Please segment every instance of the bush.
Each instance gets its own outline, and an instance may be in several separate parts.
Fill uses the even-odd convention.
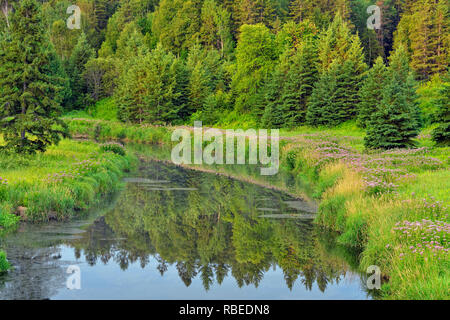
[[[6,256],[5,252],[1,251],[0,252],[0,274],[6,272],[10,267],[10,265],[6,258]]]
[[[112,152],[121,156],[125,156],[126,154],[126,152],[123,145],[120,145],[122,144],[111,142],[113,143],[108,143],[104,144],[100,147],[101,151],[106,152]]]

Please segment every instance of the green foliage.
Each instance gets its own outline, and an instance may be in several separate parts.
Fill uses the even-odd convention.
[[[95,59],[90,59],[85,65],[85,69],[83,72],[82,76],[86,84],[87,93],[92,101],[96,102],[103,98],[109,97],[113,94],[115,87],[115,83],[117,78],[119,74],[117,69],[117,65],[118,61],[113,58],[97,58]]]
[[[117,104],[113,98],[107,98],[99,101],[94,105],[88,108],[88,115],[89,115],[97,119],[114,121],[118,120],[117,114],[118,112]],[[85,116],[83,115],[79,116],[78,117],[78,118],[82,118]]]
[[[436,118],[438,111],[441,97],[444,87],[445,80],[438,74],[434,74],[429,81],[423,83],[418,87],[417,92],[417,100],[420,109],[422,113],[423,121],[425,126],[429,126],[438,119]]]
[[[10,33],[1,36],[0,43],[0,130],[6,143],[5,148],[16,152],[31,153],[38,151],[45,151],[50,144],[59,142],[61,135],[66,135],[64,123],[57,118],[61,110],[58,100],[61,87],[57,86],[58,80],[54,75],[56,71],[50,70],[52,53],[44,32],[40,7],[35,0],[26,0],[21,2],[12,15]]]
[[[367,135],[365,138],[365,147],[372,149],[385,149],[409,147],[413,145],[412,139],[418,135],[420,126],[419,121],[419,110],[416,103],[414,78],[409,68],[407,55],[404,47],[400,47],[393,56],[389,67],[387,71],[386,78],[382,92],[382,98],[377,106],[377,110],[373,112],[368,123]]]
[[[315,126],[323,125],[328,126],[337,125],[339,122],[334,107],[337,103],[337,90],[338,84],[332,68],[331,70],[322,74],[316,84],[309,100],[306,118],[308,124]]]
[[[177,119],[177,115],[185,105],[176,105],[176,99],[181,95],[177,90],[177,81],[178,61],[171,53],[167,53],[160,45],[155,50],[142,56],[138,56],[131,65],[121,76],[118,81],[118,87],[115,94],[115,100],[119,108],[118,116],[122,120],[141,123],[145,122],[154,123],[169,123]]]
[[[360,102],[358,108],[358,123],[361,127],[366,128],[372,114],[372,113],[376,112],[377,105],[382,98],[382,94],[383,86],[385,82],[386,72],[386,67],[382,58],[378,57],[373,67],[369,71],[367,75],[362,84],[361,88],[359,92]]]
[[[113,143],[109,142],[111,143],[107,143],[100,146],[100,150],[104,152],[111,152],[117,154],[121,156],[125,156],[126,154],[126,152],[124,146],[118,143]]]
[[[348,25],[338,13],[333,22],[327,30],[321,37],[319,43],[319,65],[320,77],[310,99],[307,114],[307,120],[310,125],[320,125],[333,126],[344,122],[355,117],[357,113],[357,106],[359,102],[358,92],[360,87],[363,75],[367,67],[364,61],[364,56],[359,37],[350,33],[350,29]]]
[[[67,103],[70,109],[78,109],[85,106],[86,101],[87,87],[86,78],[82,76],[86,69],[85,66],[89,60],[95,56],[95,52],[94,51],[88,42],[85,34],[83,32],[79,38],[77,44],[76,44],[68,61],[67,68],[67,73],[70,78],[70,80],[72,95],[71,99]]]
[[[200,39],[203,45],[208,48],[214,48],[220,51],[222,57],[226,57],[230,56],[233,50],[233,40],[231,32],[231,13],[226,10],[222,5],[217,5],[215,0],[205,0],[201,10],[201,20]]]
[[[164,48],[176,54],[179,54],[186,51],[196,43],[201,25],[201,20],[200,20],[202,5],[202,1],[198,0],[187,1],[181,0],[161,0],[154,14],[152,30],[155,36]]]
[[[266,86],[265,112],[262,119],[263,125],[270,128],[291,127],[298,126],[305,122],[308,101],[318,77],[318,73],[316,68],[317,58],[316,59],[317,51],[313,39],[307,39],[300,45],[298,50],[289,50],[282,56],[281,61],[274,73],[271,79]]]
[[[410,56],[411,67],[415,70],[418,76],[422,79],[426,79],[434,73],[446,73],[449,60],[450,50],[449,31],[450,25],[448,0],[433,1],[425,0],[413,1],[406,11],[402,16],[396,35],[395,42],[396,47],[402,45],[406,47]]]
[[[450,72],[448,72],[440,92],[440,97],[437,102],[438,107],[438,111],[435,117],[438,127],[433,130],[432,134],[433,140],[440,145],[444,145],[449,146],[450,144]]]
[[[236,63],[231,85],[232,90],[236,97],[236,102],[235,107],[238,112],[245,112],[252,111],[257,117],[264,111],[254,108],[261,105],[258,101],[261,97],[259,90],[263,85],[275,67],[275,63],[278,57],[278,52],[273,34],[269,30],[269,29],[260,23],[255,25],[243,25],[240,29],[241,34],[236,49]]]
[[[0,274],[4,273],[5,272],[11,267],[9,263],[6,258],[6,253],[2,251],[0,251]]]

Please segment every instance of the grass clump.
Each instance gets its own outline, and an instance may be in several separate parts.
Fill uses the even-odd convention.
[[[113,140],[147,144],[169,144],[171,140],[171,128],[157,126],[143,125],[132,125],[116,121],[111,121],[83,118],[65,118],[64,120],[68,125],[70,133],[75,137],[80,136],[96,140],[105,141]]]
[[[106,143],[100,146],[100,149],[104,152],[111,152],[117,154],[121,156],[125,156],[126,154],[126,152],[124,147],[122,144],[114,142],[109,142],[111,143]]]
[[[132,168],[135,161],[134,157],[105,150],[93,142],[64,140],[57,146],[52,146],[45,154],[25,155],[3,154],[0,160],[0,169],[4,178],[8,180],[8,185],[2,187],[0,205],[1,211],[0,226],[4,228],[17,222],[10,215],[16,214],[21,216],[22,220],[32,221],[65,220],[97,203],[106,195],[117,191],[121,185],[121,177]]]
[[[10,265],[6,258],[6,253],[2,251],[0,251],[0,274],[1,274],[9,270],[11,266]]]

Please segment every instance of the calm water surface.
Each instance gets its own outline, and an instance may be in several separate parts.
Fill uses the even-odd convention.
[[[322,230],[312,224],[315,208],[308,203],[279,192],[248,183],[213,174],[184,169],[158,161],[144,163],[136,175],[125,179],[126,185],[123,191],[101,208],[91,213],[82,220],[41,225],[24,225],[16,232],[0,240],[14,268],[6,275],[0,277],[0,299],[371,299],[371,294],[365,287],[366,277],[356,272],[357,254],[335,244],[334,237],[329,231]],[[69,276],[66,269],[71,265],[78,265],[81,271],[81,290],[69,290],[65,284]]]

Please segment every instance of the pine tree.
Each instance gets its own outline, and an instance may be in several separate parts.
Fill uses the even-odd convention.
[[[292,127],[300,125],[306,120],[307,103],[312,92],[314,84],[318,77],[316,66],[317,62],[317,52],[313,40],[309,39],[302,43],[298,51],[294,50],[294,54],[288,52],[288,56],[283,58],[274,75],[266,88],[266,107],[262,122],[268,127]]]
[[[201,24],[201,9],[202,1],[198,0],[192,0],[188,1],[182,0],[161,0],[158,7],[154,13],[152,28],[152,31],[163,47],[177,55],[186,54],[189,48],[198,41]]]
[[[206,70],[203,65],[200,61],[191,64],[188,58],[189,81],[188,90],[189,100],[189,104],[193,111],[197,111],[201,110],[204,104],[205,100],[212,92],[209,83],[210,80]],[[192,49],[190,56],[191,59],[194,51]]]
[[[273,34],[262,24],[244,25],[241,28],[241,33],[236,52],[236,70],[233,75],[231,86],[234,94],[237,96],[236,103],[236,108],[238,112],[247,111],[252,111],[257,117],[265,111],[259,108],[258,98],[262,98],[258,94],[265,82],[273,71],[278,57],[278,53]]]
[[[441,90],[440,97],[438,101],[438,111],[436,116],[438,127],[433,131],[432,135],[433,139],[437,144],[445,146],[450,146],[450,71],[448,71],[446,77],[445,81],[443,85],[443,89]]]
[[[358,123],[362,128],[366,128],[368,122],[372,114],[376,111],[377,105],[382,98],[382,91],[386,75],[386,67],[382,58],[378,57],[373,67],[369,71],[365,79],[359,92],[360,101],[358,109]]]
[[[382,99],[370,118],[367,128],[367,134],[364,140],[366,147],[370,149],[386,149],[410,147],[414,144],[412,139],[416,137],[419,132],[418,113],[419,115],[418,107],[415,101],[414,78],[410,69],[406,49],[401,45],[391,58],[390,65],[387,70],[385,83],[382,92]]]
[[[235,2],[236,11],[236,19],[239,27],[245,24],[256,24],[260,23],[264,24],[268,27],[272,27],[279,16],[279,12],[276,1],[270,0],[239,0]]]
[[[169,123],[177,118],[180,106],[176,101],[180,94],[177,90],[177,60],[172,54],[168,53],[159,45],[156,49],[147,54],[136,57],[127,70],[125,70],[118,81],[118,87],[115,93],[115,98],[119,107],[119,111],[118,115],[121,120],[141,123],[156,123],[158,124]]]
[[[9,36],[0,40],[0,130],[6,143],[5,148],[20,153],[34,153],[38,151],[44,152],[49,145],[59,142],[61,137],[67,135],[66,124],[57,118],[62,110],[57,100],[58,93],[61,88],[56,85],[57,80],[52,74],[50,57],[56,53],[49,52],[48,42],[43,26],[40,8],[35,0],[22,0],[11,17]]]
[[[286,123],[286,111],[283,104],[280,103],[281,99],[281,94],[285,81],[285,76],[281,67],[279,65],[273,73],[271,78],[266,84],[263,90],[264,94],[264,102],[265,106],[264,113],[262,117],[261,122],[262,126],[269,128],[279,128],[283,127]]]
[[[69,75],[71,83],[72,97],[70,101],[71,105],[70,108],[72,109],[82,107],[84,107],[85,100],[87,92],[87,87],[85,79],[82,76],[85,70],[85,65],[91,58],[95,56],[95,52],[94,51],[89,44],[87,40],[86,36],[83,32],[79,38],[77,43],[73,50],[68,62],[67,69],[67,74]]]
[[[319,70],[321,74],[321,80],[316,84],[321,86],[317,90],[320,94],[324,94],[324,88],[327,84],[321,82],[333,77],[333,82],[329,84],[330,87],[329,92],[333,92],[333,99],[322,98],[313,92],[314,98],[311,104],[308,108],[313,108],[308,117],[308,122],[312,124],[324,124],[330,126],[339,124],[355,117],[357,113],[357,107],[359,103],[359,96],[358,94],[362,79],[367,67],[364,56],[359,37],[351,34],[348,24],[347,24],[338,13],[333,22],[328,29],[321,37],[319,41]],[[312,115],[323,118],[321,119],[312,119]],[[327,100],[333,105],[323,105]],[[332,114],[328,110],[333,110]],[[323,108],[323,112],[319,111]]]
[[[205,0],[202,8],[201,15],[202,24],[200,32],[200,37],[203,45],[220,50],[222,56],[228,56],[233,51],[233,43],[231,29],[231,17],[229,12],[223,7],[216,4],[215,0]]]
[[[338,100],[338,90],[337,75],[339,67],[338,63],[333,63],[327,72],[322,73],[313,90],[308,103],[308,107],[306,115],[307,124],[314,126],[318,126],[322,125],[327,126],[333,126],[339,124],[340,120],[336,112],[336,107]]]
[[[420,79],[428,79],[433,73],[445,73],[447,69],[450,53],[450,49],[449,32],[450,24],[448,4],[448,0],[421,0],[411,2],[408,8],[402,16],[396,32],[395,43],[395,47],[402,45],[406,47],[409,53],[411,66],[415,71],[417,75]]]

